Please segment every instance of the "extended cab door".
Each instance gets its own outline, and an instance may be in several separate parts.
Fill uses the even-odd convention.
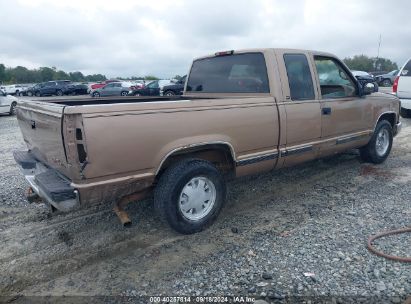
[[[280,113],[284,113],[281,119],[281,127],[283,130],[282,135],[286,141],[282,140],[281,155],[283,162],[278,165],[287,166],[312,159],[317,156],[319,148],[319,142],[321,135],[321,119],[320,104],[318,98],[318,94],[314,84],[315,82],[312,63],[309,59],[308,54],[302,51],[285,50],[283,51],[277,51],[277,61],[280,74],[282,90],[282,99],[278,102]]]
[[[358,86],[356,81],[344,64],[334,57],[321,55],[312,57],[316,68],[317,80],[321,106],[321,135],[322,145],[320,154],[325,155],[344,150],[350,147],[354,147],[368,140],[372,123],[372,104],[369,98],[360,98],[358,92]]]

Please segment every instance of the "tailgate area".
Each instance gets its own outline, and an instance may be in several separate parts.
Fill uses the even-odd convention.
[[[29,151],[14,151],[13,154],[16,162],[19,166],[32,189],[43,201],[61,211],[67,211],[71,210],[79,205],[78,191],[71,186],[71,182],[69,180],[56,170],[48,167],[40,161]]]
[[[67,176],[67,163],[63,135],[62,135],[64,108],[66,106],[40,102],[28,101],[24,101],[18,104],[17,111],[17,118],[24,140],[27,145],[28,149],[35,158],[48,166],[61,172]],[[19,155],[19,160],[28,165],[32,160],[24,160],[25,155]]]

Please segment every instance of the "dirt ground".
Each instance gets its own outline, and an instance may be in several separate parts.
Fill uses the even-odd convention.
[[[15,118],[2,116],[0,120],[1,129],[0,142],[0,245],[0,295],[16,298],[20,295],[78,295],[127,295],[134,292],[139,295],[180,294],[189,290],[173,283],[186,275],[193,275],[197,265],[209,266],[208,278],[212,278],[214,269],[218,268],[210,258],[231,250],[238,256],[251,250],[258,250],[255,240],[265,234],[273,249],[288,245],[285,238],[278,241],[276,237],[302,233],[314,217],[319,224],[327,222],[341,223],[350,219],[347,213],[356,212],[356,204],[354,192],[366,187],[370,194],[378,187],[377,197],[384,197],[384,185],[398,192],[405,191],[404,195],[398,194],[395,204],[402,210],[397,215],[398,223],[377,221],[362,231],[352,231],[358,241],[355,246],[356,254],[361,258],[375,260],[377,264],[383,259],[370,255],[363,244],[369,235],[385,228],[391,228],[410,223],[411,207],[408,195],[411,183],[411,121],[403,119],[403,130],[395,140],[391,156],[384,164],[377,166],[361,163],[355,151],[333,157],[270,173],[237,180],[229,183],[228,201],[216,223],[206,231],[190,236],[180,235],[159,223],[153,211],[151,199],[130,205],[128,211],[134,222],[130,229],[123,228],[109,206],[99,205],[71,213],[51,215],[43,204],[25,204],[24,192],[27,185],[14,163],[11,152],[24,146]],[[384,277],[384,282],[393,284],[393,289],[387,288],[387,292],[401,292],[401,286],[396,289],[397,276],[395,272]],[[323,242],[330,232],[319,230],[318,234],[310,236],[312,242]],[[409,265],[395,263],[401,274],[411,276]],[[257,278],[244,287],[235,287],[238,292],[246,293],[250,286],[258,282]],[[233,267],[235,259],[222,261],[221,269]],[[193,294],[207,290],[193,283]],[[408,285],[402,285],[404,294],[411,293]],[[208,290],[217,290],[221,287],[209,285]],[[234,280],[227,283],[228,287],[236,284]],[[290,269],[284,268],[282,272],[292,271],[291,264]],[[384,218],[387,214],[375,214]]]

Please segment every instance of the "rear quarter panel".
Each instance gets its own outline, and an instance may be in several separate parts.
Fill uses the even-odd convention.
[[[108,107],[103,112],[93,112],[93,108],[89,106],[89,113],[83,113],[83,122],[89,163],[83,172],[85,178],[98,178],[104,176],[124,176],[132,174],[155,175],[161,163],[171,152],[191,145],[195,145],[218,142],[225,143],[230,146],[236,160],[240,160],[247,157],[277,148],[279,136],[278,117],[277,108],[272,96],[254,98],[235,98],[152,103],[139,104],[138,110],[109,111]]]

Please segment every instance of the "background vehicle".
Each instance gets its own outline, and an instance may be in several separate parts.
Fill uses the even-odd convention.
[[[159,81],[153,81],[148,84],[147,83],[144,87],[135,89],[130,91],[129,95],[136,96],[159,96],[160,94],[160,90]]]
[[[97,89],[101,88],[110,83],[117,82],[121,82],[120,80],[112,79],[111,80],[107,80],[102,82],[96,83],[91,85],[90,88],[91,89],[90,92]]]
[[[63,94],[66,95],[79,95],[88,94],[88,86],[84,84],[78,83],[68,83],[67,85],[63,87]]]
[[[403,117],[410,118],[411,116],[411,57],[404,65],[401,69],[397,77],[395,78],[393,86],[393,91],[401,101],[401,114]]]
[[[374,84],[375,92],[378,92],[378,84],[374,76],[364,71],[351,71],[352,73],[357,79],[361,84],[372,83]]]
[[[27,85],[19,84],[15,84],[13,85],[9,85],[3,86],[2,85],[1,90],[7,94],[14,95],[19,95],[19,91],[20,92],[24,90],[29,86]]]
[[[385,74],[375,76],[375,79],[379,85],[387,87],[387,86],[391,86],[394,82],[395,78],[397,75],[399,71],[400,70],[394,70],[390,72]]]
[[[61,80],[57,81],[51,81],[40,83],[27,90],[26,93],[29,96],[37,96],[37,97],[54,95],[59,96],[63,96],[68,89],[67,86],[71,84],[71,81],[67,80]]]
[[[2,90],[0,90],[0,113],[2,114],[6,113],[10,115],[14,115],[18,99],[16,97],[12,96],[9,95]]]
[[[167,85],[163,87],[161,93],[160,91],[160,95],[166,96],[181,95],[183,94],[184,87],[186,79],[187,76],[185,75],[178,81],[174,84]]]
[[[374,84],[361,85],[340,59],[329,53],[287,49],[255,49],[251,50],[220,52],[194,60],[183,96],[165,97],[84,99],[19,102],[16,115],[29,151],[17,151],[14,155],[35,192],[49,204],[62,211],[68,211],[80,205],[117,201],[115,210],[124,225],[131,224],[123,204],[141,199],[154,188],[154,204],[160,219],[181,233],[194,233],[206,228],[217,216],[224,204],[226,195],[226,178],[248,175],[289,166],[359,147],[362,160],[380,164],[389,156],[393,141],[401,126],[399,119],[399,99],[391,94],[374,93]]]
[[[116,96],[126,96],[128,95],[130,91],[130,87],[126,85],[121,82],[111,82],[100,88],[92,90],[89,94],[93,97],[97,97]]]

